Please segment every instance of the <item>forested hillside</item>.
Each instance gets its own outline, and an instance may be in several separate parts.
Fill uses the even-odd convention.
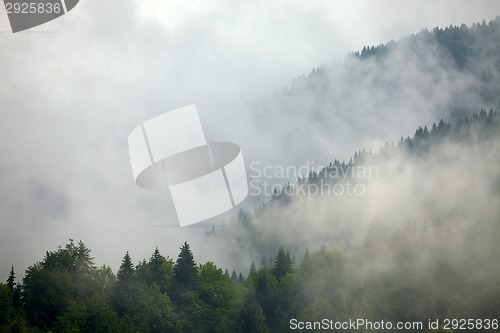
[[[386,141],[390,142],[401,136],[405,136],[421,124],[430,124],[442,118],[452,122],[467,116],[473,111],[481,108],[498,110],[500,103],[500,16],[493,21],[476,24],[469,27],[465,25],[427,30],[375,47],[364,47],[361,51],[350,54],[342,61],[334,61],[317,68],[307,75],[302,75],[280,91],[255,99],[249,106],[255,124],[260,128],[263,142],[278,147],[290,147],[296,154],[289,156],[288,150],[272,151],[263,150],[261,157],[277,163],[272,157],[277,156],[288,163],[298,163],[312,159],[324,161],[340,156],[344,159],[362,146],[376,148]]]
[[[214,228],[208,235],[229,243],[235,260],[257,260],[265,266],[271,265],[271,257],[277,250],[279,244],[285,245],[292,253],[301,254],[307,249],[318,249],[322,245],[352,250],[362,243],[369,228],[373,221],[380,220],[391,226],[399,227],[408,223],[423,225],[435,223],[452,228],[458,225],[472,227],[487,220],[492,222],[500,216],[500,175],[497,166],[500,159],[500,131],[497,112],[481,110],[452,124],[443,121],[418,128],[412,137],[401,138],[398,143],[387,143],[376,153],[364,150],[357,151],[349,161],[340,162],[336,160],[292,184],[282,184],[281,190],[276,190],[268,201],[259,206],[252,212],[241,210],[236,221],[232,221],[224,227]],[[344,191],[349,183],[352,189],[357,183],[363,186],[363,192],[358,195]],[[376,173],[366,176],[359,173],[375,168]],[[336,185],[345,193],[335,193]]]

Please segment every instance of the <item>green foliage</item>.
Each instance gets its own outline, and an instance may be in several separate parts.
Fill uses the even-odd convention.
[[[173,276],[171,286],[171,293],[174,298],[174,302],[183,302],[183,296],[190,291],[195,290],[198,284],[198,275],[197,268],[189,245],[186,241],[182,246],[178,257],[173,269]]]
[[[235,325],[236,326],[235,331],[240,333],[244,333],[248,332],[253,333],[263,333],[269,331],[267,325],[266,318],[262,309],[262,307],[256,297],[253,288],[249,288],[244,291],[242,303],[241,303],[238,316]]]
[[[205,332],[232,332],[232,322],[235,311],[236,291],[237,285],[233,279],[224,274],[222,270],[217,268],[213,263],[209,262],[199,266],[199,282],[197,290],[199,298],[198,302],[199,310],[197,317],[199,320],[199,330]]]
[[[134,266],[128,251],[127,251],[123,259],[120,267],[118,271],[117,276],[118,282],[124,285],[128,283],[133,281],[135,276]]]
[[[0,284],[0,323],[7,322],[10,317],[12,317],[14,309],[13,304],[13,300],[12,302],[13,295],[12,291],[8,285],[1,283]]]
[[[160,254],[160,253],[157,247],[147,263],[145,260],[139,263],[136,268],[136,273],[139,279],[143,280],[149,285],[156,284],[159,288],[162,293],[166,293],[170,285],[172,279],[173,273],[173,268],[174,264],[172,260],[166,258]]]
[[[280,247],[274,261],[273,272],[274,275],[278,281],[281,281],[286,275],[292,271],[292,261],[289,252],[285,252],[283,248],[284,247]]]
[[[256,271],[255,263],[252,261],[249,271],[249,276],[253,275]]]
[[[8,279],[7,280],[7,284],[11,290],[12,291],[14,291],[16,285],[15,281],[15,277],[14,266],[11,266],[11,268]]]
[[[479,318],[494,318],[500,311],[500,289],[496,288],[500,266],[497,258],[500,253],[500,245],[497,240],[500,230],[500,219],[463,230],[460,234],[449,234],[440,224],[420,225],[409,224],[401,228],[388,227],[380,221],[374,221],[362,245],[350,253],[335,249],[329,250],[323,247],[319,251],[305,254],[300,264],[292,270],[290,257],[282,246],[277,250],[274,269],[255,270],[245,281],[234,280],[211,262],[194,267],[196,283],[182,293],[182,302],[171,304],[169,293],[162,292],[156,281],[151,278],[155,260],[160,260],[159,268],[166,263],[156,249],[151,259],[134,268],[129,253],[125,255],[116,278],[108,265],[96,268],[86,259],[75,266],[71,254],[74,249],[72,245],[48,253],[43,261],[29,267],[23,280],[23,303],[20,310],[14,306],[14,293],[7,284],[0,284],[0,332],[257,332],[287,332],[290,318],[296,318],[302,321],[316,321],[325,318],[338,321],[360,318],[391,321],[421,321],[468,316]],[[468,245],[457,259],[445,245],[434,240],[446,238],[453,243],[466,241]],[[184,264],[195,262],[186,242],[182,248],[176,268],[193,267]],[[80,251],[86,258],[90,258],[90,251]],[[491,264],[487,269],[481,265],[485,260]],[[137,271],[146,268],[149,275]],[[462,272],[482,272],[475,275]],[[424,257],[434,259],[421,262]],[[80,271],[88,272],[82,278]],[[287,269],[277,269],[283,264]],[[412,264],[420,259],[419,265]]]

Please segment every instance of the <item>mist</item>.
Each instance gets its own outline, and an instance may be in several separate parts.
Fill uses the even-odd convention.
[[[291,184],[292,190],[282,187],[275,187],[282,190],[271,196],[265,204],[214,231],[213,238],[219,242],[222,238],[233,251],[234,265],[245,273],[252,261],[258,266],[264,256],[268,261],[264,267],[272,267],[275,253],[281,245],[297,258],[297,266],[306,252],[315,252],[323,248],[340,249],[351,255],[367,244],[372,229],[381,229],[385,243],[376,243],[376,247],[384,247],[406,237],[413,238],[414,234],[406,234],[408,229],[421,231],[426,242],[433,244],[446,244],[446,255],[440,256],[435,260],[448,259],[452,262],[459,262],[464,254],[486,246],[478,238],[467,239],[471,231],[484,230],[498,224],[500,195],[500,175],[497,167],[500,160],[498,121],[490,134],[484,135],[484,127],[472,125],[466,132],[467,140],[459,135],[435,141],[423,152],[410,152],[405,141],[384,146],[372,153],[365,151],[348,167],[354,170],[354,177],[337,177],[334,172],[330,178],[305,179]],[[389,265],[394,254],[389,251],[386,259],[369,261],[373,265]],[[485,266],[485,273],[495,271],[487,268],[490,264],[491,257],[489,253],[476,264]],[[429,255],[423,254],[420,259],[427,265],[437,265]],[[360,190],[347,192],[347,182],[360,185]],[[377,172],[364,172],[373,167]],[[404,235],[392,237],[394,233]],[[416,246],[412,251],[420,252]],[[297,191],[303,185],[303,191]],[[329,170],[336,170],[331,165]]]

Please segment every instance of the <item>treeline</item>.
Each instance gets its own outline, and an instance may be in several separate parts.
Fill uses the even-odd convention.
[[[488,111],[481,109],[479,113],[474,112],[471,116],[459,119],[453,124],[445,122],[442,118],[438,123],[434,123],[429,127],[421,126],[417,129],[412,137],[400,138],[400,142],[394,143],[386,142],[384,146],[376,153],[370,150],[363,149],[354,153],[353,157],[346,161],[335,160],[319,170],[311,170],[308,175],[297,179],[296,184],[285,183],[280,189],[276,187],[270,200],[256,207],[253,215],[262,216],[267,209],[277,204],[281,206],[289,204],[297,195],[294,191],[294,187],[313,185],[320,185],[326,183],[339,183],[347,180],[354,181],[352,169],[365,165],[378,165],[382,162],[398,157],[403,153],[414,158],[424,158],[436,148],[445,143],[466,144],[475,144],[489,140],[494,141],[500,139],[500,114],[492,109]],[[239,211],[238,221],[242,225],[248,226],[252,219],[252,214],[245,211]]]
[[[458,26],[451,25],[443,29],[436,27],[430,31],[426,29],[415,35],[406,37],[410,45],[414,46],[415,51],[417,51],[417,45],[423,42],[435,42],[439,47],[443,49],[450,58],[454,60],[454,63],[458,68],[473,67],[478,64],[473,62],[475,58],[489,53],[498,52],[498,44],[483,43],[486,40],[497,40],[500,32],[500,15],[496,19],[488,23],[483,20],[482,23],[475,23],[469,28],[465,23]],[[351,53],[352,56],[362,59],[373,57],[378,58],[385,56],[393,50],[397,42],[393,41],[376,46],[365,46],[362,50]]]
[[[274,93],[256,100],[250,104],[256,123],[263,128],[273,130],[273,126],[280,123],[284,116],[299,123],[305,119],[314,120],[305,122],[303,126],[295,126],[292,132],[279,128],[287,134],[281,134],[288,139],[279,144],[297,144],[295,137],[307,137],[311,144],[310,151],[321,157],[322,140],[335,142],[344,138],[337,136],[341,128],[343,132],[368,128],[374,132],[357,132],[359,141],[382,137],[398,128],[398,124],[405,121],[406,110],[421,113],[427,120],[438,114],[447,119],[463,117],[478,105],[490,109],[500,108],[500,69],[497,56],[500,52],[500,16],[494,20],[470,26],[463,25],[427,30],[378,46],[365,46],[362,51],[351,53],[341,64],[326,64],[313,69],[310,73],[299,76],[287,86]],[[312,129],[321,140],[317,140],[309,133]],[[370,126],[378,120],[381,128]]]
[[[380,149],[378,153],[374,153],[370,150],[363,149],[356,152],[348,162],[336,160],[326,166],[318,172],[310,171],[309,176],[298,180],[299,182],[316,183],[322,179],[327,179],[331,169],[339,169],[344,171],[339,174],[350,175],[349,169],[358,165],[371,164],[378,164],[382,160],[387,160],[393,158],[398,154],[403,153],[407,154],[416,158],[423,158],[435,148],[444,143],[460,143],[475,144],[489,140],[495,141],[499,138],[500,132],[500,118],[498,113],[492,109],[488,111],[481,109],[478,113],[474,112],[470,117],[465,117],[457,120],[454,124],[448,123],[442,119],[437,123],[433,123],[429,128],[426,126],[421,126],[417,129],[412,137],[408,136],[405,138],[401,137],[397,144],[386,142],[384,146]]]
[[[498,282],[500,247],[500,218],[475,226],[444,226],[438,223],[410,223],[400,228],[389,227],[379,220],[373,222],[362,245],[350,252],[323,248],[313,253],[306,252],[298,264],[282,247],[276,255],[272,267],[256,269],[253,263],[246,278],[231,277],[211,262],[196,265],[188,243],[184,243],[176,261],[166,258],[156,249],[150,258],[134,265],[130,255],[126,253],[116,276],[108,266],[95,267],[89,249],[80,241],[77,245],[72,241],[55,251],[47,252],[43,260],[28,268],[22,282],[16,283],[13,269],[5,284],[0,284],[0,332],[289,332],[290,320],[294,318],[300,321],[317,321],[326,318],[337,321],[362,318],[373,321],[426,321],[430,319],[463,318],[500,319],[500,286]],[[468,240],[458,255],[455,244],[463,244],[463,238]],[[496,331],[483,329],[475,332],[491,332]],[[356,332],[370,332],[359,328]]]
[[[498,88],[494,86],[498,79],[495,72],[486,72],[481,63],[497,62],[496,56],[500,51],[500,15],[493,20],[488,22],[475,23],[468,27],[465,23],[458,26],[451,25],[443,29],[438,27],[431,30],[425,29],[418,33],[407,36],[397,41],[392,40],[387,43],[376,46],[364,46],[361,51],[350,52],[349,57],[360,60],[374,59],[378,61],[384,61],[394,52],[403,46],[409,49],[411,53],[425,58],[425,53],[430,51],[429,46],[437,47],[442,57],[452,60],[452,66],[458,70],[474,73],[478,80],[483,82],[479,93],[484,100],[493,103],[492,105],[498,106]],[[316,87],[322,95],[325,91],[325,82],[331,69],[325,64],[314,69],[307,75],[303,75],[297,78],[286,91],[293,95],[297,93],[296,88],[305,86]]]

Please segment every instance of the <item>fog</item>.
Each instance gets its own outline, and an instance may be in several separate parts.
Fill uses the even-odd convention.
[[[387,232],[384,237],[393,240],[391,235],[396,231],[402,231],[409,226],[418,230],[427,230],[424,236],[433,244],[445,243],[449,261],[459,260],[468,252],[482,246],[487,250],[482,265],[487,268],[493,250],[476,239],[466,239],[471,230],[481,230],[497,223],[500,215],[500,177],[497,166],[500,161],[499,132],[487,139],[478,139],[482,133],[477,128],[472,130],[471,141],[452,140],[448,139],[432,145],[428,153],[410,153],[402,146],[398,148],[383,148],[360,165],[349,182],[360,185],[358,189],[348,192],[348,187],[334,171],[329,178],[338,181],[338,187],[331,186],[327,179],[317,187],[313,185],[306,186],[302,192],[289,190],[289,200],[275,199],[270,205],[251,215],[252,221],[249,226],[233,221],[215,233],[215,239],[225,239],[235,251],[233,260],[238,258],[243,265],[236,266],[243,271],[254,261],[258,267],[263,255],[269,260],[276,252],[279,246],[284,246],[296,257],[298,264],[306,251],[317,251],[321,248],[339,248],[351,254],[365,243],[371,227],[383,226]],[[418,259],[427,264],[433,260],[424,255]],[[381,263],[391,263],[391,258],[371,263],[375,266]],[[364,172],[368,168],[375,168],[375,172]],[[416,235],[404,235],[414,240]],[[295,190],[301,185],[294,183]],[[388,244],[376,244],[383,247]],[[485,272],[493,272],[485,268]],[[440,259],[447,257],[443,254]]]
[[[413,63],[404,49],[395,54],[388,79],[398,77],[398,93],[374,90],[369,78],[382,74],[370,61],[360,67],[345,57],[348,52],[359,50],[365,45],[375,45],[429,28],[494,19],[500,8],[496,1],[469,2],[446,1],[439,4],[387,1],[376,5],[368,1],[306,4],[280,1],[245,3],[221,1],[209,5],[199,2],[150,1],[146,4],[131,0],[109,1],[83,0],[69,14],[29,31],[11,35],[5,11],[0,11],[0,76],[0,111],[2,115],[0,150],[0,253],[0,276],[6,276],[13,263],[19,278],[27,266],[41,259],[46,251],[66,243],[70,238],[83,241],[92,251],[98,265],[106,263],[116,269],[125,252],[130,251],[134,262],[149,257],[156,245],[165,256],[175,257],[181,244],[188,240],[199,263],[210,260],[223,267],[234,267],[232,251],[207,238],[203,228],[179,228],[168,192],[141,189],[134,185],[127,150],[127,135],[140,123],[166,111],[193,103],[197,105],[208,140],[240,143],[247,165],[255,160],[265,164],[296,165],[311,160],[326,164],[334,158],[347,158],[358,148],[376,148],[379,143],[412,134],[415,127],[435,121],[446,113],[447,102],[475,85],[474,77],[449,71],[422,73],[418,64],[429,63],[440,66],[447,62],[434,53]],[[310,105],[307,96],[298,95],[289,100],[295,110],[292,114],[283,114],[282,105],[274,107],[276,91],[290,85],[293,79],[326,63],[332,80],[339,87],[338,96],[326,96],[335,102],[334,115],[318,112],[317,118],[297,115],[301,105]],[[383,199],[369,203],[370,209],[358,212],[368,217],[384,213]],[[369,71],[367,80],[355,81],[366,74],[354,75],[352,85],[345,81],[350,68]],[[430,96],[425,94],[438,77],[440,92]],[[398,65],[413,64],[400,80]],[[474,97],[465,95],[470,105],[484,106]],[[266,198],[248,198],[246,208]],[[378,184],[383,191],[393,193],[390,184]],[[268,109],[255,109],[261,103],[267,103]],[[219,223],[219,218],[204,224]],[[357,94],[347,96],[354,88]]]

